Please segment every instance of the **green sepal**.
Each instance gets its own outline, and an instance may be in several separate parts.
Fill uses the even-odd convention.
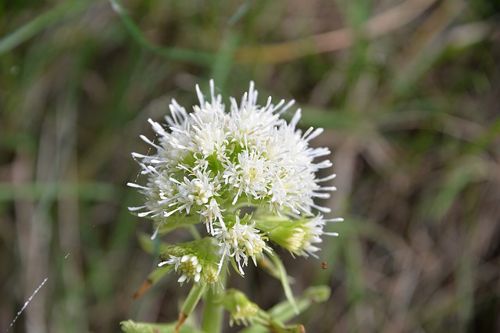
[[[217,254],[217,250],[218,248],[213,237],[204,237],[204,238],[182,243],[178,243],[174,245],[163,243],[160,249],[160,259],[167,260],[171,255],[174,256],[180,257],[188,254],[197,256],[201,260],[212,263],[218,263],[219,258]]]
[[[145,234],[139,234],[139,242],[144,251],[151,254],[159,254],[161,260],[167,260],[170,255],[179,257],[188,254],[196,255],[200,259],[217,263],[218,261],[218,257],[215,250],[216,246],[213,237],[206,237],[192,241],[174,244],[169,244],[165,242],[161,242],[157,246],[156,240],[152,240]]]
[[[304,218],[292,219],[285,216],[277,216],[263,215],[259,214],[255,220],[256,222],[256,227],[267,235],[270,240],[289,251],[293,254],[297,254],[303,244],[296,244],[290,243],[290,239],[299,231],[304,229],[304,225],[308,222],[309,218]]]
[[[294,221],[286,216],[271,215],[268,213],[263,213],[258,210],[254,215],[253,219],[255,222],[258,229],[266,233],[270,233],[275,229],[280,227],[287,223],[293,222]]]

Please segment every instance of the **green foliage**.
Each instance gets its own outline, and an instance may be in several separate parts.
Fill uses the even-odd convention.
[[[135,322],[131,320],[121,322],[121,328],[124,333],[174,333],[176,324],[175,323],[169,324],[161,324],[139,323]],[[180,329],[179,333],[203,333],[199,329],[194,328],[187,324],[186,324]]]

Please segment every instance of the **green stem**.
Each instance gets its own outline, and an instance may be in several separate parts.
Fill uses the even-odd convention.
[[[178,320],[175,327],[174,332],[179,333],[181,328],[181,327],[194,309],[198,303],[201,297],[205,291],[205,284],[194,284],[183,305],[179,314]]]
[[[219,299],[219,296],[215,288],[211,288],[206,292],[205,301],[205,305],[203,315],[202,325],[202,329],[204,333],[221,333],[222,331],[223,310],[222,305]],[[226,273],[226,265],[224,264],[220,274],[220,280],[223,288],[225,287]]]
[[[205,306],[203,314],[202,328],[204,333],[220,333],[221,331],[223,310],[221,304],[217,304],[217,296],[213,289],[207,291],[205,299]]]
[[[189,316],[199,301],[205,290],[205,285],[199,284],[195,284],[192,288],[185,301],[183,305],[181,310],[182,312],[186,317]]]

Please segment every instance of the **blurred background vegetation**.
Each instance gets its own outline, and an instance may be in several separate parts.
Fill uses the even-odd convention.
[[[327,284],[333,289],[330,300],[307,311],[299,319],[310,332],[500,332],[500,50],[499,1],[421,0],[318,0],[262,1],[141,0],[105,1],[63,0],[0,0],[0,331],[5,333],[20,307],[46,276],[48,281],[10,330],[14,332],[117,332],[119,320],[174,321],[178,303],[189,290],[168,277],[137,301],[131,297],[153,267],[155,259],[141,250],[137,238],[139,231],[151,233],[151,224],[130,214],[126,208],[143,200],[124,184],[137,176],[138,168],[129,155],[131,151],[146,152],[148,148],[137,138],[140,133],[152,135],[146,118],[160,119],[166,114],[168,101],[173,97],[186,106],[195,104],[194,84],[205,86],[212,76],[223,94],[239,96],[254,79],[263,100],[269,95],[296,100],[304,110],[302,126],[322,126],[327,133],[315,143],[332,147],[338,190],[329,203],[337,216],[344,216],[347,221],[330,229],[341,233],[341,237],[325,241],[319,260],[286,257],[290,275],[295,277],[294,292],[299,293],[310,285]],[[283,299],[279,282],[252,268],[244,280],[233,276],[231,283],[249,292],[256,302],[266,309]]]

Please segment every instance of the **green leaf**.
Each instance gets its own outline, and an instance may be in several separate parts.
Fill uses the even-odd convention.
[[[296,313],[298,314],[299,311],[296,304],[290,285],[290,282],[284,266],[280,258],[276,255],[270,255],[271,260],[274,264],[278,270],[280,280],[286,297],[288,301],[292,306]]]
[[[121,328],[123,332],[128,333],[174,333],[176,324],[175,323],[163,324],[156,324],[135,322],[131,320],[121,322]],[[184,324],[180,329],[179,333],[203,333],[202,331],[189,325],[190,324]]]
[[[329,298],[330,294],[330,288],[326,286],[314,286],[306,289],[302,296],[296,300],[296,307],[300,313],[306,310],[314,303],[320,303],[324,302]],[[291,303],[287,301],[278,304],[268,311],[272,318],[281,321],[285,322],[293,318],[296,314],[294,307]]]
[[[285,301],[278,304],[268,311],[267,312],[271,319],[268,325],[273,328],[273,332],[300,332],[301,327],[300,325],[292,326],[286,326],[281,324],[294,318],[297,314],[293,305],[289,301]],[[324,302],[330,297],[330,288],[326,286],[315,286],[307,289],[305,291],[296,301],[296,307],[299,311],[301,313],[309,308],[314,303],[319,303]],[[261,325],[254,325],[242,331],[241,333],[263,333],[270,332],[268,328]]]
[[[219,88],[223,90],[225,89],[226,81],[230,74],[231,68],[233,64],[233,58],[235,50],[239,43],[239,39],[238,35],[230,31],[225,39],[222,43],[217,54],[213,63],[212,74],[211,75],[215,82],[217,82]]]
[[[39,33],[44,29],[53,24],[54,24],[66,16],[77,13],[87,7],[92,2],[82,1],[65,1],[58,6],[38,16],[31,21],[10,34],[0,39],[0,55],[10,51],[25,41]]]

